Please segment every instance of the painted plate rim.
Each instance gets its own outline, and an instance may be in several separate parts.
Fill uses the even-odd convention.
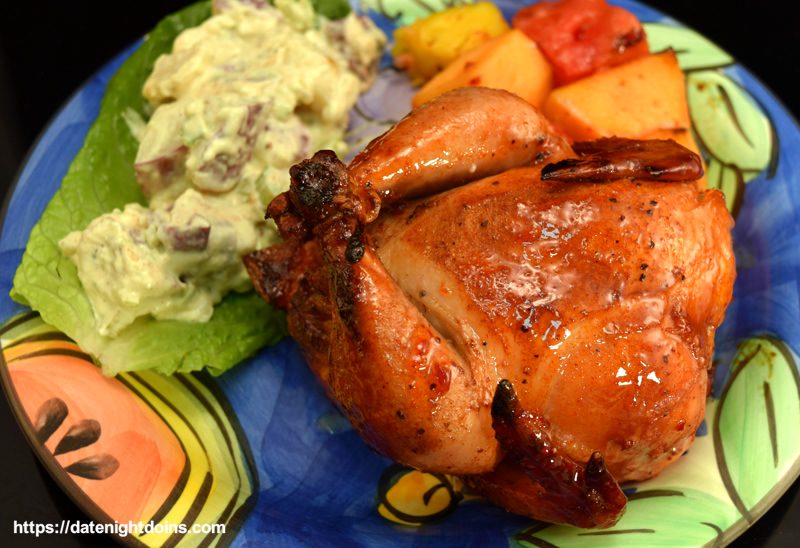
[[[16,422],[33,452],[53,480],[88,518],[98,523],[113,524],[114,520],[103,510],[74,482],[48,449],[38,441],[33,426],[27,416],[10,376],[10,372],[2,352],[0,352],[0,385]],[[97,82],[101,75],[126,59],[141,44],[143,39],[139,39],[113,56],[79,85],[63,102],[42,128],[20,163],[0,208],[0,236],[13,199],[23,178],[37,152],[47,152],[46,139],[56,123],[81,95],[90,84]],[[770,511],[776,503],[800,477],[800,458],[789,469],[767,492],[751,512],[754,519],[750,522],[742,515],[718,536],[717,541],[725,545],[732,542]],[[761,78],[731,56],[731,65],[744,71],[750,79],[756,82],[794,129],[800,134],[800,123],[795,115],[782,100]],[[640,6],[656,13],[669,24],[693,31],[716,46],[715,42],[699,31],[666,13],[649,5],[645,0],[623,0],[623,2]],[[109,535],[117,541],[130,546],[141,546],[134,536],[119,537],[115,535]],[[663,21],[642,21],[648,23],[662,23]],[[0,320],[10,320],[14,316]]]

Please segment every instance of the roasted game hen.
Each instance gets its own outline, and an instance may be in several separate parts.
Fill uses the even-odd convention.
[[[611,139],[571,146],[555,135],[533,107],[505,92],[475,88],[453,91],[418,109],[371,144],[347,167],[325,150],[293,168],[291,190],[275,199],[267,212],[277,223],[286,241],[245,258],[256,288],[269,302],[288,311],[289,329],[329,393],[368,443],[388,457],[419,469],[461,475],[473,489],[511,511],[540,519],[590,528],[615,524],[627,501],[617,482],[650,478],[685,452],[704,416],[715,331],[731,298],[735,273],[730,234],[732,223],[720,192],[699,190],[693,181],[703,173],[698,156],[670,141],[645,142]]]

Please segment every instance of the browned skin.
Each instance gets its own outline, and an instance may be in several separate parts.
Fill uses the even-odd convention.
[[[325,268],[320,247],[316,240],[301,241],[293,239],[250,254],[244,259],[246,268],[259,295],[275,306],[288,311],[287,320],[289,331],[302,348],[309,365],[327,388],[329,375],[328,356],[330,349],[330,335],[332,318],[329,291],[329,274]]]
[[[391,276],[461,354],[490,372],[474,385],[479,404],[487,407],[499,378],[511,380],[524,407],[547,417],[559,442],[577,461],[585,461],[594,450],[602,451],[613,474],[622,481],[650,478],[684,451],[703,417],[713,336],[731,296],[734,271],[729,231],[732,224],[720,192],[698,193],[692,184],[616,181],[603,184],[544,182],[535,167],[510,171],[382,215],[368,230],[378,253]]]
[[[501,380],[496,390],[492,406],[493,427],[498,441],[506,453],[506,457],[493,472],[464,478],[471,487],[499,505],[508,508],[536,508],[537,518],[544,521],[566,521],[578,527],[609,527],[618,521],[628,500],[605,466],[600,452],[593,453],[584,467],[561,454],[551,438],[549,423],[543,416],[533,414],[521,408],[512,385],[508,380]]]
[[[542,178],[546,180],[603,182],[622,178],[655,180],[665,182],[676,182],[698,180],[703,174],[702,162],[696,154],[670,140],[655,140],[643,141],[619,138],[605,138],[594,141],[575,143],[573,150],[580,157],[566,159],[547,165],[542,171]]]
[[[571,155],[570,147],[562,138],[554,134],[547,120],[532,106],[515,95],[499,90],[479,88],[462,88],[446,94],[421,106],[387,132],[370,143],[350,164],[349,169],[357,184],[368,184],[380,194],[383,203],[430,194],[511,168],[526,165],[540,165]]]
[[[293,169],[292,189],[269,208],[289,242],[252,255],[246,262],[256,285],[268,300],[288,310],[289,326],[321,380],[368,443],[391,458],[420,469],[470,476],[470,484],[511,511],[550,521],[589,526],[609,526],[621,515],[618,494],[608,483],[607,473],[620,481],[644,479],[655,475],[687,449],[703,417],[714,334],[731,296],[735,272],[730,236],[731,221],[719,191],[698,192],[692,182],[660,183],[607,177],[604,184],[542,180],[540,166],[511,169],[418,201],[399,202],[377,215],[380,200],[329,154],[321,153]],[[504,432],[490,408],[501,379],[513,386],[522,419]],[[595,143],[593,154],[609,165],[651,164],[653,150],[639,143],[622,156],[618,148]],[[537,432],[546,436],[560,463],[550,469],[526,453],[524,440]],[[449,142],[453,155],[466,154],[469,140],[462,136]],[[577,469],[585,475],[578,483],[559,481]],[[673,143],[665,152],[679,158],[686,151]],[[608,472],[595,473],[603,458]],[[423,149],[422,155],[442,154]]]

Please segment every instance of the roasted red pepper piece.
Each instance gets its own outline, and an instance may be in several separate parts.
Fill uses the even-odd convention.
[[[590,75],[600,70],[627,62],[648,54],[649,49],[643,26],[633,14],[621,8],[608,5],[605,0],[559,0],[555,2],[540,2],[520,10],[513,18],[513,27],[518,28],[537,43],[553,67],[556,85],[563,85]]]

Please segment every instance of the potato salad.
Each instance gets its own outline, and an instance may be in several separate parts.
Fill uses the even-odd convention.
[[[71,232],[60,243],[61,251],[77,265],[78,275],[92,305],[99,334],[111,337],[143,315],[165,320],[208,321],[215,306],[228,291],[245,291],[251,287],[240,257],[273,241],[275,230],[264,221],[264,211],[271,198],[289,187],[288,168],[314,151],[327,148],[344,155],[348,112],[373,80],[386,38],[369,19],[353,13],[333,22],[315,13],[307,0],[275,0],[274,5],[226,0],[215,3],[215,14],[199,26],[186,30],[175,41],[172,52],[159,58],[142,92],[153,109],[146,124],[139,113],[130,112],[125,119],[140,143],[134,169],[149,206],[133,204],[98,217],[82,231]]]

